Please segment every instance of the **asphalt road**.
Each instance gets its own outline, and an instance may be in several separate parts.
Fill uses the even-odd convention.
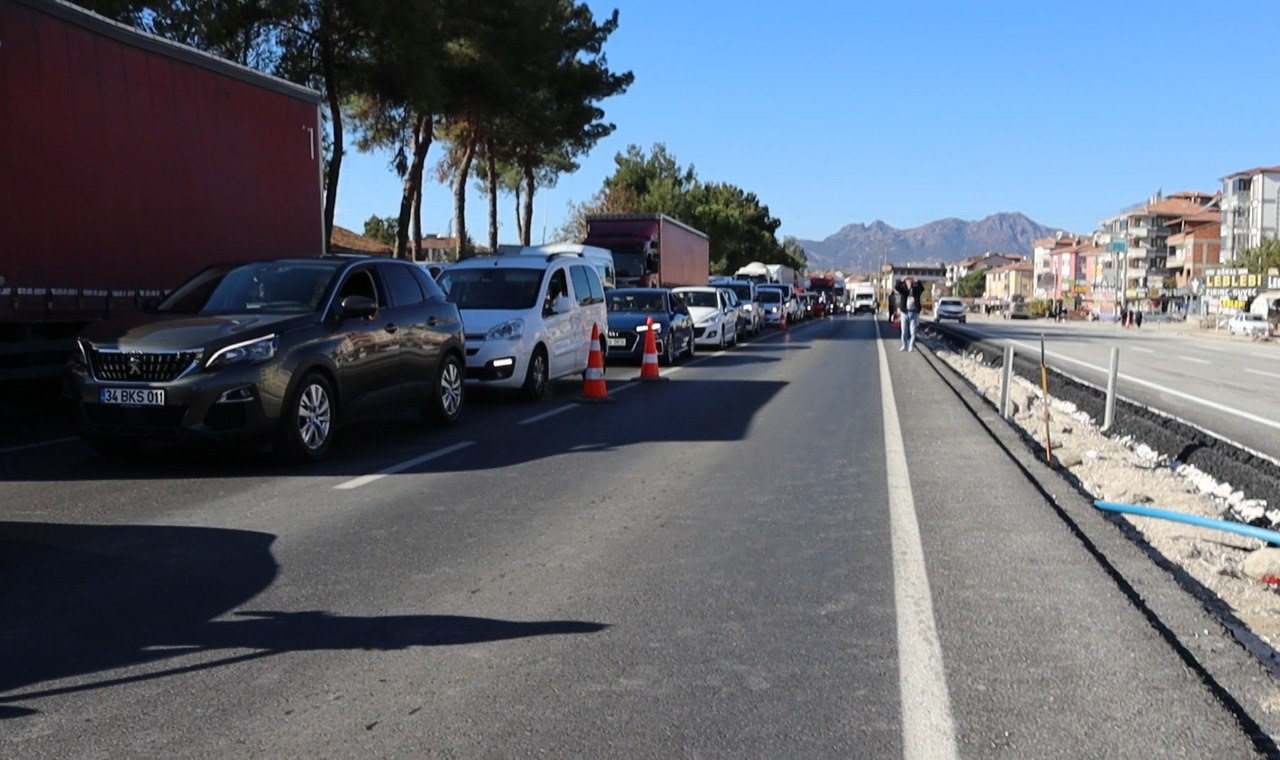
[[[1112,323],[988,320],[974,319],[961,326],[949,321],[946,325],[998,343],[1012,342],[1020,354],[1039,357],[1041,336],[1044,336],[1047,364],[1105,389],[1112,347],[1119,349],[1117,393],[1121,396],[1188,421],[1209,432],[1280,462],[1280,373],[1280,344],[1191,331],[1148,320],[1141,329],[1122,329]]]
[[[287,467],[253,452],[160,447],[132,465],[106,464],[45,420],[29,419],[0,452],[0,757],[946,757],[1247,757],[1276,749],[1260,705],[1276,691],[1270,677],[1171,579],[1103,518],[1039,483],[989,418],[925,353],[898,353],[870,317],[806,323],[666,372],[669,382],[636,384],[637,367],[609,368],[610,404],[573,404],[581,386],[565,382],[541,405],[474,397],[456,428],[424,429],[413,415],[390,415],[343,430],[327,462]]]

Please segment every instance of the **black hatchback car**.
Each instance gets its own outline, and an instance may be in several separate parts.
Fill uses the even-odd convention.
[[[79,432],[100,454],[128,453],[147,440],[189,438],[217,441],[268,441],[286,458],[302,461],[320,459],[329,448],[338,422],[374,408],[401,406],[420,409],[430,420],[450,425],[462,409],[465,347],[460,313],[425,271],[407,262],[375,257],[327,256],[213,266],[203,270],[146,311],[123,315],[91,325],[83,332],[66,372]]]

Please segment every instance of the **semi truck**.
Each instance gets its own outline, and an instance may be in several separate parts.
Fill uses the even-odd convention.
[[[0,0],[0,210],[0,382],[57,376],[78,332],[92,320],[142,307],[209,263],[281,256],[315,256],[324,253],[320,95],[314,91],[134,29],[58,0]]]
[[[788,266],[777,264],[765,264],[761,262],[752,262],[740,268],[735,273],[735,279],[748,280],[761,284],[784,284],[796,289],[800,285],[798,272]]]
[[[603,214],[586,216],[587,234],[583,245],[607,249],[612,252],[617,287],[661,287],[706,286],[710,273],[709,237],[705,234],[665,214]]]

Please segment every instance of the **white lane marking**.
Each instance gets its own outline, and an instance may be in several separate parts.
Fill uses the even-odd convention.
[[[1134,351],[1152,354],[1156,352],[1152,349],[1141,347],[1134,346],[1130,346],[1129,349]]]
[[[1147,381],[1129,375],[1119,374],[1118,377],[1126,382],[1132,383],[1225,413],[1280,430],[1280,422],[1246,412]],[[1090,363],[1051,352],[1046,352],[1047,356],[1091,369],[1104,374],[1108,373],[1107,369]],[[1029,350],[1033,350],[1038,354],[1039,348],[1019,341],[1012,341],[1013,344]]]
[[[465,441],[391,466],[376,473],[359,477],[334,486],[335,489],[348,490],[360,487],[376,481],[388,475],[403,471],[425,462],[441,457],[472,445],[476,441]]]
[[[902,709],[903,757],[909,760],[933,760],[957,757],[955,734],[940,647],[902,435],[883,340],[878,342],[885,450],[894,566],[894,581],[899,669],[900,702]]]
[[[576,404],[567,404],[533,416],[520,421],[515,424],[524,425],[529,425],[546,419],[572,409],[580,407]],[[633,387],[636,383],[624,381],[615,385],[607,391],[610,396]],[[608,386],[607,380],[605,385]]]
[[[78,440],[80,440],[76,437],[67,437],[35,443],[26,444],[0,449],[0,454],[5,454],[30,449],[60,444]]]
[[[1207,365],[1212,363],[1210,360],[1182,355],[1179,355],[1177,358],[1184,361]]]
[[[1256,374],[1278,379],[1280,379],[1280,373],[1267,372],[1267,371],[1251,369],[1246,369],[1245,371]]]
[[[574,404],[568,404],[562,406],[520,421],[516,424],[523,425],[532,424],[556,415],[574,408]]]

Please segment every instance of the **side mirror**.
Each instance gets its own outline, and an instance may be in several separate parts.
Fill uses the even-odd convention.
[[[567,296],[563,295],[557,297],[552,304],[552,311],[556,314],[564,314],[570,312],[573,307],[573,301]]]
[[[376,315],[378,308],[376,301],[366,296],[352,295],[343,298],[340,305],[342,318],[368,318]]]

